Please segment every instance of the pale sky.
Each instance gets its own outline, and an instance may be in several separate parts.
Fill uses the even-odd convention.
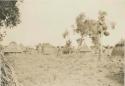
[[[113,45],[117,43],[120,39],[125,37],[125,0],[24,0],[20,7],[21,15],[21,19],[22,23],[16,27],[15,28],[14,30],[8,31],[7,35],[3,42],[1,43],[6,44],[7,44],[11,41],[15,41],[18,43],[23,43],[24,45],[28,45],[33,46],[41,42],[48,42],[53,44],[54,45],[61,45],[65,43],[64,39],[62,37],[62,33],[67,29],[71,30],[71,25],[74,24],[75,19],[80,13],[85,12],[86,16],[87,16],[94,19],[98,16],[98,12],[99,10],[103,10],[107,12],[108,14],[107,18],[109,21],[110,22],[115,21],[117,25],[115,30],[112,30],[112,32],[109,37],[104,37],[103,42],[103,44],[108,45],[108,44]],[[75,39],[76,41],[76,36],[71,36],[74,44],[76,44]],[[89,40],[88,42],[87,40],[87,44],[90,44]]]

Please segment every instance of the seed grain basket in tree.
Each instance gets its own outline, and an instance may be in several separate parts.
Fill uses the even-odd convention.
[[[108,14],[104,11],[99,11],[99,12],[98,16],[96,20],[92,19],[88,19],[85,15],[86,14],[82,13],[79,15],[78,16],[76,19],[76,29],[74,31],[79,34],[80,34],[81,38],[80,39],[82,40],[79,46],[81,46],[83,42],[83,39],[88,36],[90,37],[93,43],[99,51],[99,60],[101,59],[102,51],[102,39],[103,35],[105,36],[109,36],[110,34],[108,31],[108,29],[110,29],[106,23],[106,14]],[[115,23],[112,23],[111,26],[112,29],[116,28],[115,27]]]

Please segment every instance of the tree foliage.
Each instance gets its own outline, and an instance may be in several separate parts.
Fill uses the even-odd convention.
[[[4,36],[5,38],[6,33],[5,35],[6,31],[6,29],[15,27],[16,26],[20,23],[20,14],[18,4],[17,6],[18,1],[16,0],[1,0],[0,3],[0,30],[2,29],[5,31],[3,33],[0,31],[0,38],[2,40]],[[2,28],[3,26],[5,28]]]
[[[69,34],[70,33],[66,30],[62,35],[65,40]]]
[[[108,28],[109,29],[106,23],[106,17],[107,13],[104,11],[99,11],[98,18],[94,20],[95,19],[88,19],[83,12],[82,14],[81,14],[77,16],[76,21],[76,27],[75,32],[81,35],[81,39],[82,39],[87,36],[89,36],[92,40],[93,44],[97,45],[98,44],[99,46],[101,35],[108,36],[111,34],[108,32]],[[112,23],[111,26],[111,28],[115,28],[115,23]]]
[[[87,23],[85,19],[85,15],[86,14],[82,13],[76,18],[76,23],[77,27],[75,31],[76,31],[76,33],[80,34],[82,37],[87,34],[88,29],[86,25]]]

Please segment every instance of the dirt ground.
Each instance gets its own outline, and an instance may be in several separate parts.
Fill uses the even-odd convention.
[[[9,62],[14,68],[18,80],[22,85],[23,86],[123,86],[123,85],[112,79],[107,77],[109,75],[109,71],[106,67],[107,63],[109,63],[110,59],[103,56],[103,59],[100,61],[98,61],[97,55],[95,55],[91,53],[88,54],[74,54],[55,56],[57,55],[49,55],[31,54],[33,55],[27,54],[23,54],[11,55],[7,56],[7,58]]]

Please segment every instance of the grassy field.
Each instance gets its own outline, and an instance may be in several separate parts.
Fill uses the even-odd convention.
[[[54,55],[50,55],[32,54],[33,55],[27,54],[21,54],[11,55],[7,56],[8,62],[13,66],[19,82],[23,85],[21,86],[124,86],[122,85],[124,84],[117,81],[121,79],[121,77],[116,79],[115,80],[110,77],[114,77],[109,75],[113,72],[108,68],[110,63],[112,62],[109,57],[103,55],[102,60],[100,61],[98,61],[98,56],[91,53],[85,54],[77,54],[73,53],[75,54],[63,55],[59,55],[59,56],[52,54]],[[120,70],[115,70],[118,71]],[[115,63],[117,63],[116,61]],[[111,66],[110,68],[112,68]]]

